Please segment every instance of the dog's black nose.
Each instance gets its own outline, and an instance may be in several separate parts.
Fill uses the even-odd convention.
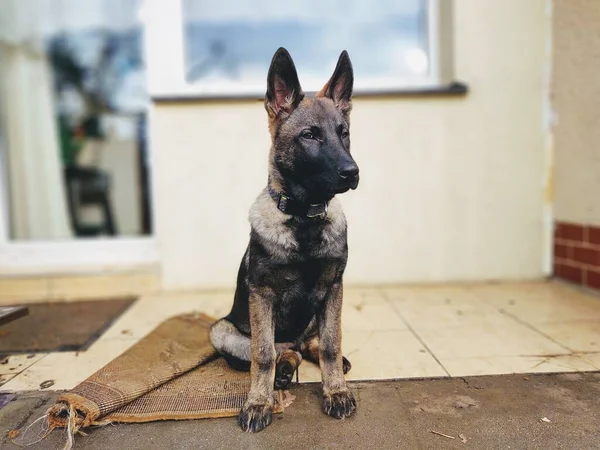
[[[356,178],[359,174],[359,170],[358,166],[354,163],[348,163],[338,169],[338,174],[339,174],[341,178],[348,180],[352,180]]]

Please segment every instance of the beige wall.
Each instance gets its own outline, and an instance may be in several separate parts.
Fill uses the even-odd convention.
[[[455,63],[457,78],[468,83],[471,91],[466,98],[410,98],[355,99],[352,126],[353,153],[361,169],[361,184],[358,190],[341,196],[348,217],[350,256],[345,282],[351,284],[523,278],[543,276],[545,151],[542,108],[544,95],[543,80],[548,27],[544,0],[455,1]],[[183,288],[234,285],[237,268],[249,235],[247,210],[266,181],[266,161],[269,144],[265,111],[259,102],[159,104],[154,108],[152,134],[154,158],[157,228],[165,288]]]
[[[557,123],[554,130],[555,150],[555,212],[557,220],[600,226],[600,0],[554,0],[553,42],[554,46],[553,63],[553,107],[557,115]]]

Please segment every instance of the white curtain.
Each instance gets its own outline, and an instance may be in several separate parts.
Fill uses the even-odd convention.
[[[42,49],[36,15],[32,10],[36,2],[29,0],[0,0],[0,124],[4,138],[4,148],[7,154],[4,160],[8,167],[8,194],[10,205],[11,238],[18,240],[45,240],[71,237],[66,198],[60,155],[57,122],[53,104],[50,67]]]

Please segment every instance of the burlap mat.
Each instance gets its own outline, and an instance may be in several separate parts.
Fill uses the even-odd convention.
[[[144,422],[165,419],[173,420],[218,417],[237,416],[246,399],[250,386],[250,379],[247,373],[231,370],[223,358],[219,358],[203,365],[179,377],[160,386],[137,399],[107,415],[106,419],[115,422]],[[282,412],[278,407],[277,412]]]
[[[67,428],[71,445],[73,435],[90,426],[99,426],[114,422],[138,422],[225,417],[237,415],[245,400],[250,386],[250,373],[236,371],[230,368],[222,358],[218,358],[209,340],[209,329],[214,319],[204,314],[186,314],[168,319],[135,345],[67,393],[61,395],[36,427],[25,429],[12,440],[19,445],[32,444],[32,436],[45,436],[58,427]],[[283,411],[282,393],[277,391],[275,401],[275,414]]]

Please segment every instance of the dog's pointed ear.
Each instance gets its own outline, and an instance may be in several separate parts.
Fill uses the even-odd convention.
[[[331,99],[339,110],[346,116],[350,113],[352,106],[351,100],[352,96],[354,77],[352,64],[348,53],[345,49],[340,55],[335,69],[331,78],[317,95],[319,97],[326,97]]]
[[[284,48],[280,47],[273,56],[267,78],[267,90],[265,100],[265,107],[270,117],[277,118],[291,113],[298,105],[304,96],[298,77],[295,65],[288,51]]]

